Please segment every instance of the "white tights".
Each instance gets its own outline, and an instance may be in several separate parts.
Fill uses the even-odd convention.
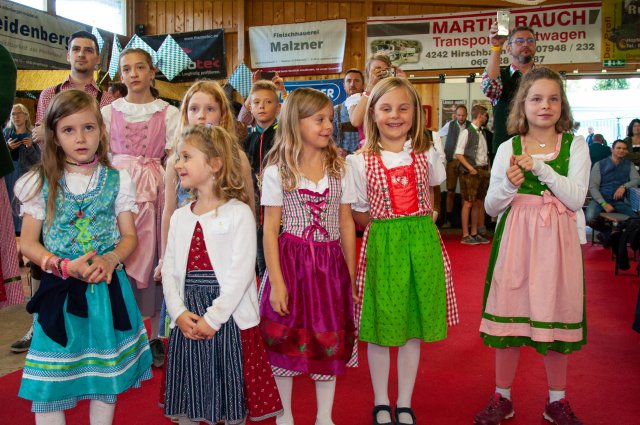
[[[331,417],[335,391],[336,379],[330,380],[316,380],[315,383],[317,407],[316,425],[333,425]],[[276,418],[276,425],[294,425],[294,421],[292,413],[291,404],[293,381],[293,377],[282,377],[276,376],[275,379],[284,410],[283,414]]]
[[[411,401],[420,358],[420,340],[416,339],[411,339],[404,345],[399,347],[397,363],[398,365],[398,394],[397,407],[411,407]],[[388,386],[390,367],[390,358],[389,347],[369,343],[367,352],[369,367],[374,393],[374,405],[390,405],[388,390]],[[390,422],[391,420],[387,412],[379,412],[378,422]],[[406,419],[409,419],[408,414]]]
[[[115,408],[115,403],[113,404],[106,403],[98,400],[90,400],[90,411],[89,416],[91,425],[112,425]],[[53,411],[55,412],[39,413],[35,413],[36,425],[65,425],[66,423],[64,411]]]

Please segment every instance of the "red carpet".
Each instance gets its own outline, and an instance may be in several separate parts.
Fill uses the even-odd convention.
[[[588,245],[584,248],[587,282],[588,345],[570,358],[568,396],[574,410],[587,425],[636,425],[640,420],[640,335],[631,330],[639,279],[633,269],[615,277],[609,251]],[[474,414],[484,406],[494,388],[493,351],[483,345],[478,335],[483,280],[489,253],[489,246],[462,246],[457,236],[444,236],[451,257],[462,324],[451,329],[448,340],[422,346],[422,361],[413,399],[414,409],[420,424],[447,425],[471,424]],[[546,393],[546,381],[542,359],[530,349],[524,349],[513,391],[516,415],[514,419],[502,423],[506,425],[537,425],[548,424],[542,417]],[[333,417],[336,424],[370,425],[373,398],[366,362],[366,347],[361,344],[360,367],[351,371],[338,381]],[[157,369],[154,378],[140,389],[130,391],[119,397],[114,424],[169,424],[156,404],[161,373]],[[30,403],[17,397],[20,371],[0,378],[1,424],[34,424],[33,415],[29,412]],[[314,424],[315,400],[313,385],[308,378],[300,377],[294,383],[294,414],[298,425]],[[67,424],[88,424],[88,403],[84,402],[76,409],[67,413]],[[396,384],[393,378],[390,388],[394,401]]]

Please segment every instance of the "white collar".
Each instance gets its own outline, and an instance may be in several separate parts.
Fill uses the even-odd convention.
[[[163,110],[168,104],[167,102],[161,99],[156,99],[151,102],[143,104],[136,104],[128,102],[124,97],[115,100],[111,105],[116,110],[128,115],[133,115],[152,114]]]

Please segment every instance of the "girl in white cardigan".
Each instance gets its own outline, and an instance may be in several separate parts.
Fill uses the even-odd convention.
[[[171,218],[162,272],[164,294],[168,312],[172,320],[169,343],[164,412],[167,416],[180,418],[180,424],[215,423],[222,420],[233,424],[244,423],[246,416],[255,421],[277,415],[282,408],[258,328],[259,318],[254,266],[256,245],[255,222],[251,208],[246,204],[247,196],[240,166],[239,151],[233,137],[221,127],[190,126],[183,131],[176,149],[176,169],[183,188],[194,191],[195,201],[175,211]]]

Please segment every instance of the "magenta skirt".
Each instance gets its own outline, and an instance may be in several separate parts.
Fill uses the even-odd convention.
[[[272,366],[307,373],[331,375],[344,374],[347,363],[351,357],[355,339],[355,330],[350,276],[339,241],[323,242],[311,242],[288,233],[282,233],[279,238],[279,250],[281,270],[288,292],[288,305],[290,314],[282,317],[273,310],[270,304],[269,297],[271,287],[267,272],[261,284],[260,310],[261,318],[260,328]]]

